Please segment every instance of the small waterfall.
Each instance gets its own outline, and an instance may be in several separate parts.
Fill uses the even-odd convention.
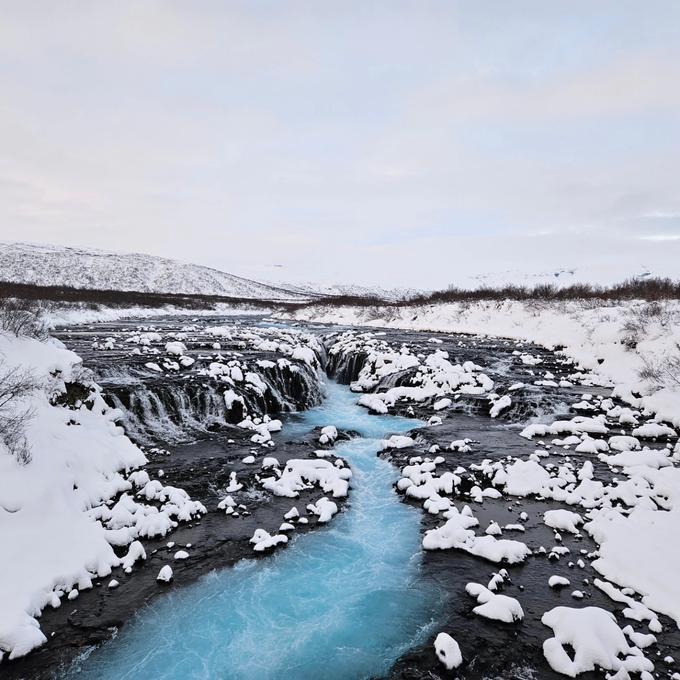
[[[424,643],[435,631],[444,610],[444,600],[435,582],[421,577],[421,512],[402,501],[393,488],[399,474],[391,464],[376,455],[380,439],[388,432],[406,432],[420,422],[392,416],[373,416],[356,404],[356,397],[347,387],[328,384],[328,398],[321,407],[306,411],[283,428],[285,436],[298,439],[329,422],[362,435],[337,445],[337,454],[350,462],[353,472],[351,502],[329,526],[294,538],[286,548],[263,560],[242,560],[236,567],[213,571],[190,585],[172,589],[146,607],[111,641],[77,659],[65,677],[100,680],[151,677],[163,680],[182,680],[191,677],[243,680],[305,680],[385,677],[393,663],[409,650]],[[291,506],[300,499],[290,499]]]
[[[233,389],[241,400],[228,411],[225,404],[224,393],[228,386],[216,379],[198,375],[158,378],[147,382],[120,368],[111,376],[115,381],[107,385],[104,378],[105,397],[111,405],[121,410],[124,415],[121,423],[132,438],[147,445],[159,442],[177,443],[242,420],[245,412],[255,416],[270,415],[307,409],[320,403],[323,396],[321,375],[307,364],[297,363],[252,366],[266,387],[261,392],[248,382],[238,383]]]
[[[213,384],[202,384],[192,381],[159,383],[149,385],[143,384],[116,387],[108,390],[105,395],[112,405],[120,409],[125,414],[122,423],[128,435],[141,443],[150,444],[159,441],[178,442],[226,423],[225,414],[226,409],[223,394]]]
[[[386,391],[395,387],[406,386],[413,386],[412,378],[417,374],[417,368],[410,368],[403,370],[394,372],[382,377],[373,391],[380,392]]]
[[[356,380],[365,364],[368,356],[366,352],[361,351],[357,352],[329,352],[326,368],[328,376],[336,380],[338,383],[347,385]]]

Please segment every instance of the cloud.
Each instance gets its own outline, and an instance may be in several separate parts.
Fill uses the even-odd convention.
[[[250,276],[271,270],[266,263],[278,263],[290,278],[437,286],[491,268],[569,266],[575,261],[609,266],[612,256],[628,264],[677,258],[680,152],[679,108],[680,45],[675,34],[680,8],[675,2],[628,3],[604,2],[437,3],[384,2],[188,3],[155,0],[51,4],[25,0],[5,6],[0,27],[0,55],[3,101],[0,111],[0,219],[2,237],[149,252],[200,262]]]

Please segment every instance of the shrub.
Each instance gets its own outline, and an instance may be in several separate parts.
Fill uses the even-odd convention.
[[[666,357],[661,361],[657,362],[653,362],[643,357],[643,368],[638,372],[641,379],[649,381],[657,388],[669,387],[680,388],[680,344],[675,344],[676,353]]]
[[[5,298],[0,301],[0,330],[14,335],[18,337],[29,337],[44,340],[47,336],[47,331],[42,319],[44,308],[38,301],[18,298]]]
[[[0,439],[10,453],[22,464],[27,464],[31,459],[31,451],[25,433],[26,426],[33,416],[32,408],[23,406],[21,402],[38,386],[30,373],[17,367],[13,368],[7,368],[0,363]]]

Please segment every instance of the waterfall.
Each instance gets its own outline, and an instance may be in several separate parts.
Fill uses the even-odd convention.
[[[110,404],[123,412],[122,424],[129,436],[141,443],[149,445],[159,442],[177,443],[191,439],[229,424],[235,424],[243,418],[244,411],[253,416],[271,415],[306,409],[319,404],[323,396],[322,377],[316,370],[303,363],[273,363],[262,367],[256,365],[252,367],[267,388],[259,392],[250,383],[243,382],[229,388],[235,391],[243,404],[227,412],[223,392],[229,387],[215,378],[192,374],[188,376],[168,376],[145,381],[120,367],[99,378],[105,389],[104,396]]]

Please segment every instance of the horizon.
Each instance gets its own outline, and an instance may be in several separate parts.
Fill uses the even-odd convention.
[[[548,286],[557,290],[585,286],[595,290],[605,291],[639,282],[669,280],[674,283],[680,282],[680,276],[676,274],[658,274],[647,269],[637,274],[629,273],[618,278],[604,275],[600,272],[590,272],[576,269],[568,270],[534,272],[523,276],[483,275],[472,277],[470,282],[461,284],[451,283],[438,288],[391,287],[349,284],[325,284],[320,282],[306,281],[296,283],[283,280],[272,280],[258,279],[237,275],[212,267],[178,259],[159,256],[148,253],[125,250],[114,250],[21,241],[10,241],[0,240],[0,249],[4,246],[19,246],[51,251],[69,250],[89,254],[122,257],[148,257],[183,266],[206,268],[216,272],[258,283],[283,289],[288,288],[291,292],[302,291],[325,293],[332,295],[367,296],[394,293],[412,296],[435,294],[449,291],[472,292],[479,289],[499,291],[509,288],[523,289],[529,291]],[[16,281],[10,277],[7,282],[41,286],[45,284],[26,281]],[[124,287],[119,290],[132,290]],[[77,289],[83,286],[72,286]]]

